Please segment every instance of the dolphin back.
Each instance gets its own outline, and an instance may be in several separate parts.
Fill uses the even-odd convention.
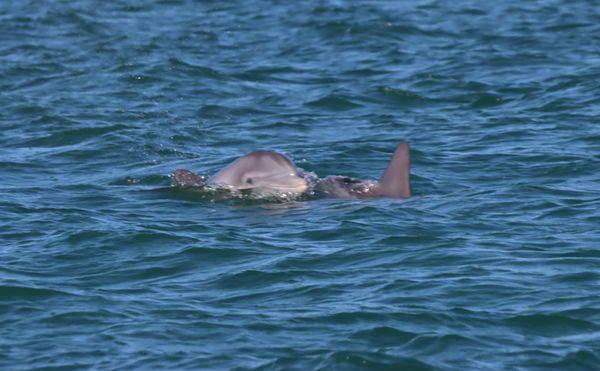
[[[205,185],[204,179],[200,176],[187,169],[178,169],[172,173],[171,177],[174,185],[180,187],[199,187]]]
[[[379,181],[379,185],[377,195],[381,197],[402,198],[411,197],[410,182],[410,150],[408,142],[402,140],[398,145],[387,167]]]

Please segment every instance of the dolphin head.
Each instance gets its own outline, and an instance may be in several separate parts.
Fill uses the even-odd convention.
[[[220,171],[208,180],[208,183],[213,185],[229,187],[240,190],[251,190],[258,193],[267,193],[290,194],[297,195],[306,192],[308,188],[308,184],[306,180],[300,176],[298,170],[292,161],[286,156],[276,152],[260,150],[252,152],[238,159]]]

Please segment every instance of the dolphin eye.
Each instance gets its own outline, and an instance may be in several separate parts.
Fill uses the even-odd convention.
[[[253,184],[253,182],[252,178],[247,178],[246,181],[246,183],[251,184]]]

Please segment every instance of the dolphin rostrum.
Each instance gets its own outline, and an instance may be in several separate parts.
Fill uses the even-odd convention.
[[[172,174],[173,184],[179,187],[198,187],[209,186],[234,190],[249,190],[254,193],[263,194],[282,194],[290,196],[297,196],[308,193],[312,195],[340,198],[371,198],[375,197],[404,198],[411,196],[410,183],[410,151],[408,142],[402,141],[398,145],[385,171],[379,180],[364,180],[339,176],[329,176],[322,179],[315,178],[297,168],[295,164],[286,156],[278,152],[261,150],[252,152],[236,160],[207,180],[188,170],[182,169],[177,170]]]

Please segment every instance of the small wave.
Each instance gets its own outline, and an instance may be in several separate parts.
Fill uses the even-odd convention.
[[[111,126],[94,127],[66,130],[51,134],[45,137],[35,139],[24,142],[20,144],[21,146],[32,147],[56,147],[67,146],[80,143],[93,138],[101,136],[105,134],[125,129],[128,128],[124,125],[109,125]]]
[[[123,321],[129,317],[123,313],[120,313],[108,310],[86,311],[77,310],[73,311],[66,311],[58,313],[52,313],[42,319],[45,324],[56,326],[83,326],[93,324],[97,325],[101,323],[106,324],[110,324],[116,320]]]
[[[528,333],[537,334],[543,336],[552,336],[572,334],[579,334],[587,332],[594,332],[599,330],[600,326],[592,322],[568,317],[556,314],[532,314],[530,315],[519,315],[503,320],[508,324]]]
[[[403,106],[408,106],[426,103],[430,100],[425,97],[412,91],[394,88],[388,86],[378,87],[377,91],[381,97],[385,101],[394,105]]]
[[[316,100],[306,103],[307,106],[309,106],[328,110],[337,111],[343,111],[357,108],[362,106],[361,105],[351,101],[351,100],[339,95],[331,94]]]
[[[588,350],[579,350],[575,351],[569,352],[559,360],[555,362],[540,362],[539,367],[548,367],[549,369],[562,370],[572,369],[591,370],[597,369],[600,364],[600,357],[598,354]]]
[[[498,106],[506,103],[504,99],[497,95],[489,93],[485,93],[477,97],[477,98],[471,105],[472,108],[485,108]]]
[[[390,355],[382,352],[371,352],[349,351],[334,351],[322,362],[318,365],[317,369],[323,370],[340,369],[355,369],[400,370],[434,370],[435,368],[417,358]]]
[[[62,296],[69,296],[74,295],[67,292],[51,289],[40,288],[34,287],[20,286],[8,285],[0,285],[0,301],[19,300],[32,300],[51,297]]]
[[[207,78],[224,79],[225,77],[222,73],[215,69],[207,66],[199,65],[184,61],[178,58],[170,58],[168,62],[169,62],[169,67],[176,72],[182,72],[191,77],[200,78]]]
[[[381,326],[370,328],[372,329],[357,331],[349,337],[354,340],[364,341],[376,346],[380,347],[393,346],[397,347],[407,343],[419,336],[417,333],[404,331],[388,326]]]

